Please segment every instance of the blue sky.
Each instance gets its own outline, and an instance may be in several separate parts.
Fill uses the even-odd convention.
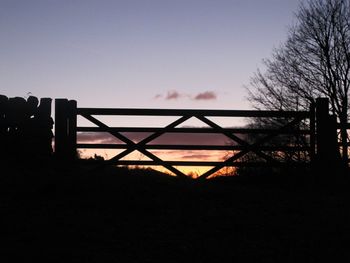
[[[249,108],[249,103],[245,100],[246,92],[243,86],[249,84],[249,79],[258,67],[262,67],[262,59],[270,56],[272,50],[286,39],[288,26],[292,24],[299,1],[293,0],[124,0],[0,0],[0,93],[9,96],[25,96],[29,93],[39,97],[63,98],[76,99],[81,107],[127,107],[239,109]]]

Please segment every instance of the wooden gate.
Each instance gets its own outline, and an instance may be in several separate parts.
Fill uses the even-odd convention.
[[[73,159],[77,149],[119,149],[123,151],[104,162],[114,165],[162,166],[178,176],[186,176],[177,166],[208,166],[213,167],[199,177],[206,178],[225,167],[257,166],[306,165],[315,157],[315,111],[313,106],[309,111],[268,111],[246,110],[201,110],[147,109],[78,108],[76,102],[65,99],[56,99],[56,118],[55,135],[56,153],[60,158]],[[164,127],[112,127],[100,120],[100,116],[173,116],[177,119]],[[154,143],[156,139],[165,134],[178,134],[218,134],[231,140],[228,145],[196,144],[160,144]],[[150,151],[153,150],[166,150],[183,151],[187,150],[206,151],[222,151],[227,153],[224,159],[217,161],[205,161],[201,160],[193,161],[165,160]],[[245,127],[241,128],[223,127],[211,119],[214,117],[236,118],[238,117],[281,120],[271,127]],[[77,143],[77,135],[88,132],[93,133],[107,132],[123,143],[102,144],[84,143]],[[206,124],[207,128],[195,127],[182,127],[180,126],[191,118],[195,118]],[[137,151],[148,157],[148,160],[123,160],[122,158],[133,152]],[[81,116],[92,123],[96,127],[77,127],[77,116]],[[125,135],[127,133],[148,133],[147,137],[137,142]],[[294,153],[303,158],[293,159],[279,158],[282,152]],[[284,143],[271,143],[279,136],[283,136]],[[294,137],[294,140],[285,140],[286,137]],[[302,143],[295,143],[302,138]],[[256,157],[251,158],[251,154]]]

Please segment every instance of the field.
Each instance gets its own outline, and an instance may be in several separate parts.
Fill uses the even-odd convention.
[[[348,180],[332,184],[332,179],[320,182],[308,173],[294,177],[287,175],[241,178],[223,178],[201,182],[190,180],[182,180],[146,170],[131,170],[108,167],[98,170],[92,170],[88,167],[64,167],[57,165],[53,168],[19,167],[11,167],[3,170],[0,181],[1,238],[4,242],[0,250],[1,262],[34,262],[40,258],[49,262],[235,262],[318,262],[323,259],[337,261],[350,259],[349,250],[346,244],[350,243],[350,213],[349,184]]]

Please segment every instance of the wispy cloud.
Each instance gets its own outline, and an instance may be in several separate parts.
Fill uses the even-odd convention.
[[[234,144],[225,135],[221,134],[199,133],[201,134],[187,133],[166,133],[149,143],[152,144],[173,144],[202,145],[221,145]],[[79,132],[77,137],[79,143],[95,143],[99,144],[110,143],[123,143],[112,135],[106,132]],[[122,133],[131,140],[137,142],[152,134],[150,133],[124,132],[126,133]]]
[[[176,91],[168,91],[167,95],[165,97],[166,100],[174,100],[178,99],[183,96],[183,95]]]
[[[185,97],[185,95],[175,90],[170,90],[172,91],[169,91],[165,94],[156,94],[154,97],[154,99],[159,99],[172,100],[176,100],[182,97]]]
[[[205,134],[207,133],[193,134],[169,133],[163,135],[148,144],[150,145],[154,144],[161,145],[216,145],[218,146],[237,145],[223,134]],[[160,158],[166,160],[187,160],[220,161],[227,153],[227,151],[213,150],[161,150],[152,149],[148,150]],[[105,132],[98,133],[88,132],[78,132],[78,143],[97,144],[125,144],[113,136]],[[152,134],[150,133],[145,133],[129,132],[123,134],[135,143]]]
[[[82,143],[101,144],[110,144],[121,143],[123,144],[124,142],[118,139],[114,136],[110,134],[107,132],[79,132],[77,136],[77,139],[78,143]],[[152,134],[146,132],[142,133],[132,132],[126,132],[122,134],[125,136],[129,139],[136,143],[142,140]]]
[[[154,99],[176,100],[180,99],[185,98],[197,101],[210,100],[216,100],[218,96],[216,92],[212,91],[209,91],[201,92],[197,94],[186,94],[175,90],[170,90],[172,91],[169,91],[165,94],[155,94]]]
[[[217,94],[212,91],[208,91],[201,93],[197,94],[194,98],[194,100],[216,100],[217,98]]]
[[[150,143],[153,144],[172,144],[201,145],[227,145],[228,141],[230,141],[231,140],[224,135],[222,134],[199,133],[201,134],[187,133],[168,133],[159,137]]]
[[[187,154],[181,153],[185,155],[183,155],[180,157],[184,160],[195,159],[205,160],[209,159],[213,159],[213,157],[216,157],[212,154],[206,153],[195,153],[191,152]],[[221,155],[223,155],[222,153]]]
[[[105,132],[97,132],[99,133],[93,132],[79,132],[77,135],[78,143],[90,143],[103,144],[116,143],[120,143],[120,141],[116,138],[110,134]]]
[[[179,150],[159,151],[151,150],[152,153],[161,158],[165,160],[184,161],[196,161],[194,160],[201,161],[199,160],[206,161],[219,161],[223,159],[225,157],[226,153],[221,151],[207,151]]]

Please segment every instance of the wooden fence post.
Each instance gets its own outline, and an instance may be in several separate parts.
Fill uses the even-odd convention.
[[[73,100],[69,101],[66,99],[56,99],[55,102],[55,154],[58,159],[67,161],[76,159],[76,129],[77,119],[76,114],[77,102]]]
[[[311,102],[309,110],[310,114],[310,136],[310,159],[313,164],[315,162],[316,150],[316,118],[315,113],[316,109],[315,102]]]
[[[318,161],[325,161],[327,155],[327,128],[329,116],[329,102],[327,98],[317,98],[316,101],[316,130],[317,152],[317,157]]]
[[[62,160],[66,158],[67,158],[67,148],[68,136],[67,129],[68,131],[67,110],[68,99],[55,99],[55,154],[58,159]]]
[[[327,98],[318,98],[316,101],[316,129],[317,151],[317,166],[324,168],[328,168],[325,170],[332,170],[336,168],[340,165],[340,154],[338,144],[337,132],[336,127],[336,116],[329,114],[329,102]]]
[[[77,103],[75,100],[72,100],[68,101],[68,130],[67,128],[68,136],[68,153],[69,159],[73,160],[77,158],[76,142],[77,140],[77,113]]]

